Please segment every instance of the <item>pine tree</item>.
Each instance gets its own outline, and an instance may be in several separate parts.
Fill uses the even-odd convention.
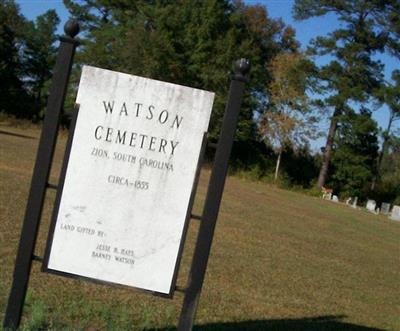
[[[333,190],[345,197],[357,196],[362,198],[366,198],[370,188],[370,184],[376,172],[376,162],[378,155],[378,131],[377,124],[371,117],[371,112],[362,107],[359,114],[349,109],[340,118],[340,124],[338,127],[334,145],[335,147],[335,152],[332,159],[332,163],[333,173],[330,177],[330,185],[335,189]]]
[[[378,61],[373,59],[373,55],[379,52],[389,51],[399,57],[400,52],[400,44],[398,38],[399,28],[400,4],[397,0],[356,0],[352,1],[340,0],[335,1],[325,0],[296,0],[294,8],[295,19],[305,19],[317,16],[321,16],[331,13],[335,14],[342,24],[340,28],[323,37],[318,37],[312,41],[310,49],[312,54],[320,56],[328,55],[333,58],[329,63],[320,67],[319,78],[323,81],[326,94],[324,101],[325,107],[333,109],[323,160],[318,180],[318,187],[323,186],[327,177],[329,164],[332,156],[332,148],[336,132],[342,116],[346,114],[350,102],[358,102],[363,103],[368,102],[378,89],[382,81],[382,75],[383,65]]]

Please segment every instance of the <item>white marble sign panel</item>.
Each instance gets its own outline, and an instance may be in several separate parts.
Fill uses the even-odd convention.
[[[185,225],[187,211],[203,137],[207,130],[214,97],[213,93],[201,90],[92,67],[84,66],[76,101],[80,106],[63,189],[54,227],[53,237],[49,245],[46,270],[81,276],[103,281],[130,286],[163,294],[171,294],[174,281],[174,275]]]

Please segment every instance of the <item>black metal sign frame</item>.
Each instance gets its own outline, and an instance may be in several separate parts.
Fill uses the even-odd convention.
[[[3,325],[5,329],[17,329],[19,325],[21,317],[29,280],[32,262],[34,260],[43,260],[34,256],[34,250],[37,238],[44,201],[47,188],[56,188],[48,183],[49,176],[55,148],[59,126],[59,120],[63,107],[74,56],[76,47],[80,44],[74,38],[79,32],[79,26],[77,22],[70,20],[65,24],[64,29],[67,36],[60,38],[60,45],[56,63],[54,68],[53,77],[40,139],[36,160],[32,177],[31,185],[20,238],[15,265],[12,284]]]
[[[73,138],[75,124],[78,116],[79,106],[75,109],[69,136],[58,187],[48,183],[49,176],[57,138],[60,116],[62,111],[76,47],[80,44],[73,38],[79,33],[79,26],[76,21],[70,20],[64,25],[64,30],[67,36],[60,38],[60,46],[55,67],[42,130],[26,209],[18,248],[11,288],[3,324],[4,328],[8,330],[15,330],[19,327],[30,276],[32,261],[44,262],[41,268],[45,271],[75,278],[81,278],[103,284],[116,284],[48,269],[47,265],[50,251],[50,245],[46,245],[45,258],[37,257],[34,253],[45,196],[46,189],[56,189],[57,193],[48,243],[51,241],[60,199]],[[192,209],[198,183],[202,160],[207,142],[206,135],[204,137],[192,190],[182,237],[170,292],[166,297],[172,297],[174,291],[184,292],[184,300],[178,324],[178,331],[192,331],[193,325],[207,266],[227,173],[229,160],[236,128],[246,80],[245,76],[250,68],[249,60],[243,59],[236,61],[234,69],[235,73],[231,78],[231,82],[228,99],[210,178],[205,202],[201,216],[192,215]],[[186,287],[175,287],[189,221],[191,219],[200,220],[200,225],[188,280]],[[150,293],[155,294],[155,292],[142,290]]]

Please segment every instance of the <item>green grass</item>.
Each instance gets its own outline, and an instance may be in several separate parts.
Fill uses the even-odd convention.
[[[400,330],[400,224],[379,216],[260,183],[229,177],[227,183],[197,316],[195,331],[269,330]],[[181,306],[183,296],[177,292],[173,300],[161,299],[127,289],[120,289],[41,273],[39,264],[35,261],[32,272],[21,330],[174,330]],[[16,128],[0,124],[0,318],[3,319],[13,271],[15,257],[40,131],[35,128]],[[178,283],[181,287],[186,281],[198,225],[195,220],[190,229]],[[44,209],[36,253],[42,256],[54,196],[54,192],[49,192]],[[67,134],[61,133],[50,181],[56,183]],[[207,170],[202,173],[195,210],[200,213],[209,174]]]

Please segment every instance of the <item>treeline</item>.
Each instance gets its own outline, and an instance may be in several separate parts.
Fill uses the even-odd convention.
[[[79,36],[82,44],[78,51],[65,111],[72,110],[81,63],[209,90],[217,93],[210,126],[210,140],[217,140],[229,84],[229,75],[233,61],[243,56],[251,60],[252,68],[236,135],[233,156],[233,169],[244,171],[259,179],[264,178],[293,186],[305,188],[329,186],[342,197],[357,196],[362,200],[368,197],[392,202],[400,198],[400,145],[398,132],[394,131],[394,123],[399,117],[399,72],[395,71],[390,79],[383,79],[384,64],[376,60],[376,54],[385,52],[399,59],[400,49],[400,4],[394,0],[360,0],[354,1],[296,0],[293,9],[294,18],[302,20],[334,13],[341,23],[340,27],[328,35],[319,37],[311,42],[307,51],[302,51],[292,28],[279,19],[272,19],[264,6],[247,4],[241,1],[209,0],[154,1],[150,0],[89,0],[81,1],[63,0],[72,17],[80,21],[82,31]],[[48,11],[32,22],[23,17],[13,0],[0,0],[0,26],[1,77],[0,112],[37,121],[42,119],[55,58],[56,32],[59,20],[55,11]],[[384,104],[390,108],[391,116],[388,127],[381,131],[371,116],[372,110],[380,112]],[[327,135],[326,147],[320,152],[311,152],[309,141]],[[331,123],[326,132],[320,132],[324,122]],[[317,65],[317,58],[325,56],[324,65]]]
[[[0,0],[0,7],[0,92],[0,112],[10,114],[20,118],[25,118],[37,121],[41,119],[43,115],[51,72],[55,62],[56,44],[57,37],[55,33],[60,20],[55,11],[51,10],[40,16],[33,22],[28,20],[20,14],[19,7],[12,0]]]

